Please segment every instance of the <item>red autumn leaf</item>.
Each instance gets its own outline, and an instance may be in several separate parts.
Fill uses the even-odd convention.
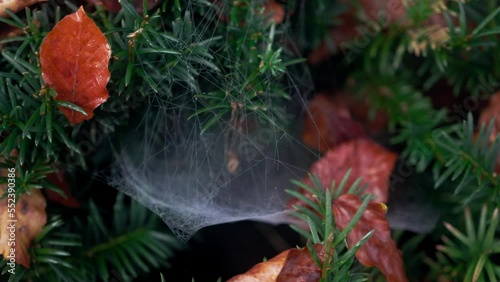
[[[109,95],[106,86],[110,76],[108,65],[111,54],[110,48],[104,35],[90,18],[86,14],[81,6],[78,11],[62,19],[45,38],[41,46],[40,57],[42,73],[44,81],[57,92],[56,100],[68,101],[77,105],[84,109],[88,115],[86,116],[76,111],[63,107],[58,107],[73,125],[92,118],[94,109],[106,101]]]
[[[304,143],[312,148],[316,148],[323,152],[327,152],[343,142],[354,139],[366,136],[363,126],[358,122],[352,120],[350,113],[345,104],[340,103],[336,103],[323,94],[315,95],[313,100],[308,103],[308,111],[305,115],[304,120],[304,130],[302,136]]]
[[[274,24],[279,24],[283,22],[285,18],[285,12],[282,6],[274,0],[268,0],[264,5],[264,15],[271,15],[270,19],[274,21],[276,23]]]
[[[321,269],[317,266],[306,248],[300,249],[290,249],[281,253],[269,260],[256,265],[243,274],[237,275],[227,281],[229,282],[278,282],[301,281],[319,281],[321,274]],[[324,256],[322,245],[316,244],[314,247],[321,260]]]
[[[350,187],[358,177],[362,177],[362,183],[369,184],[365,191],[377,197],[376,201],[384,203],[388,201],[389,183],[389,178],[398,155],[387,150],[383,147],[367,139],[356,139],[342,144],[325,154],[320,160],[313,164],[310,170],[310,174],[316,174],[322,184],[325,188],[330,187],[333,181],[339,184],[349,169],[352,169],[351,174],[345,186]],[[302,193],[309,197],[312,197],[308,191],[301,189]],[[308,177],[304,182],[312,185],[311,181]]]
[[[360,219],[347,237],[348,244],[352,246],[356,243],[371,230],[376,230],[369,239],[356,253],[356,257],[360,263],[368,267],[375,266],[384,274],[388,282],[403,282],[408,281],[405,273],[403,260],[401,251],[397,248],[396,244],[391,237],[389,224],[385,216],[386,212],[386,208],[384,204],[372,202],[368,204],[367,208]],[[341,230],[346,227],[363,202],[357,196],[350,194],[341,196],[333,201],[332,207],[335,223]]]
[[[70,189],[64,178],[64,171],[58,171],[58,172],[47,175],[46,179],[53,184],[57,186],[65,193],[66,197],[62,196],[53,190],[45,189],[46,195],[49,200],[60,204],[67,207],[74,208],[80,208],[80,203],[74,197],[71,193]]]

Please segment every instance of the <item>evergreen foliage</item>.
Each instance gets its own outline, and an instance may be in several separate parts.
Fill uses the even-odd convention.
[[[373,229],[354,245],[349,247],[347,243],[347,236],[352,230],[364,212],[371,198],[369,194],[363,196],[363,201],[360,207],[347,226],[342,230],[335,226],[335,220],[332,210],[332,200],[345,193],[350,194],[360,195],[363,189],[358,187],[362,179],[358,179],[351,187],[346,187],[346,183],[350,175],[350,171],[348,171],[341,182],[337,185],[333,182],[330,188],[325,189],[321,184],[317,177],[310,175],[313,185],[310,186],[302,182],[294,180],[292,182],[310,192],[317,197],[317,201],[313,202],[308,198],[300,193],[289,190],[288,192],[298,199],[309,205],[308,208],[301,206],[294,206],[298,210],[291,212],[292,215],[308,223],[309,233],[297,226],[293,225],[290,227],[308,239],[307,246],[309,252],[321,270],[322,274],[320,281],[324,282],[331,281],[367,281],[368,274],[366,269],[360,265],[356,263],[354,255],[373,234]],[[315,244],[322,244],[326,251],[322,262],[313,246]]]
[[[178,243],[174,236],[165,231],[160,219],[134,200],[126,205],[124,194],[118,194],[113,210],[112,218],[106,220],[93,201],[89,202],[89,211],[85,221],[73,216],[68,223],[59,216],[54,216],[35,239],[36,247],[31,248],[31,257],[34,265],[30,270],[19,265],[18,274],[9,276],[9,281],[22,281],[28,279],[40,281],[108,281],[112,278],[129,280],[142,274],[148,273],[153,269],[168,265],[168,259],[172,254]],[[6,264],[8,260],[3,260],[1,266],[5,275],[9,268]]]
[[[500,88],[500,0],[466,1],[414,1],[406,9],[411,22],[408,26],[380,23],[378,31],[361,46],[352,43],[336,47],[329,36],[328,29],[343,24],[340,17],[346,10],[345,4],[329,0],[287,1],[287,9],[298,14],[288,14],[286,23],[277,25],[261,7],[265,0],[211,1],[161,1],[158,7],[139,13],[130,2],[121,0],[122,9],[117,13],[108,12],[101,4],[90,15],[105,34],[113,51],[110,67],[109,100],[98,109],[93,120],[72,127],[57,107],[84,112],[80,107],[69,102],[54,100],[56,93],[43,82],[40,69],[39,50],[44,37],[63,16],[77,10],[77,6],[68,1],[52,1],[36,5],[16,14],[7,9],[10,18],[0,18],[3,24],[24,30],[24,34],[0,40],[0,168],[16,167],[18,196],[36,189],[51,190],[64,195],[60,188],[46,180],[46,176],[63,168],[73,174],[101,161],[91,153],[105,142],[116,143],[123,128],[133,123],[134,113],[157,106],[169,109],[165,115],[200,121],[200,134],[206,134],[219,125],[235,126],[244,119],[255,119],[260,124],[281,124],[286,118],[285,103],[293,98],[293,89],[287,88],[291,66],[305,62],[286,41],[289,35],[297,42],[301,56],[314,49],[325,39],[340,62],[336,67],[346,79],[337,86],[365,95],[373,117],[379,109],[389,116],[390,144],[401,146],[401,156],[412,166],[419,177],[433,176],[429,187],[443,193],[445,227],[422,236],[439,245],[436,254],[422,254],[431,270],[428,279],[459,279],[467,281],[498,281],[500,271],[493,255],[499,252],[497,239],[500,184],[494,171],[500,148],[499,137],[491,138],[494,120],[487,126],[476,126],[473,115],[479,105],[460,113],[453,108],[437,108],[432,100],[441,94],[432,92],[442,84],[451,88],[455,97],[472,97],[478,101],[485,101]],[[128,203],[120,193],[114,205],[112,216],[101,211],[88,195],[84,196],[83,215],[62,216],[65,210],[49,209],[49,221],[30,249],[32,269],[18,267],[19,274],[10,277],[10,281],[107,281],[115,275],[125,278],[138,277],[166,264],[178,244],[170,234],[162,229],[157,217],[134,201]],[[323,189],[313,177],[314,188],[294,182],[317,196],[318,202],[313,202],[297,193],[291,193],[311,206],[320,216],[300,206],[295,214],[309,223],[310,233],[294,228],[307,239],[312,256],[317,258],[311,244],[319,242],[336,250],[326,265],[317,260],[320,268],[332,270],[324,275],[325,281],[360,281],[370,277],[352,270],[354,252],[370,237],[370,232],[353,248],[346,250],[345,238],[356,219],[342,232],[336,229],[331,210],[332,189]],[[447,25],[441,29],[425,24],[437,10]],[[421,241],[401,240],[402,249],[414,250]],[[415,269],[408,267],[409,275],[422,276],[427,266],[418,265]],[[2,260],[0,267],[5,275],[7,261]],[[342,181],[335,192],[347,188]],[[362,16],[361,25],[366,27],[368,19]],[[83,148],[83,141],[90,142],[90,148]],[[362,203],[365,208],[370,199],[366,197]],[[3,177],[0,184],[8,183]]]

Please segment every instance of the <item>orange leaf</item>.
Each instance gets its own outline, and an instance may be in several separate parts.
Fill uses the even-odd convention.
[[[40,57],[42,73],[44,81],[57,92],[56,100],[68,101],[82,107],[88,115],[86,116],[78,112],[62,107],[58,107],[73,125],[92,118],[94,109],[106,101],[109,95],[106,86],[110,77],[108,65],[111,54],[110,48],[104,35],[90,18],[86,14],[81,6],[78,11],[62,19],[45,38],[41,46]]]
[[[349,234],[347,238],[349,245],[353,245],[369,232],[374,229],[375,231],[368,241],[356,252],[356,257],[360,263],[368,267],[376,266],[385,276],[388,282],[403,282],[408,281],[404,269],[404,265],[401,251],[397,248],[396,244],[391,237],[389,224],[385,216],[386,208],[384,204],[378,203],[369,203],[363,215]],[[346,227],[363,202],[357,196],[350,194],[341,196],[333,201],[332,208],[335,220],[335,224],[342,230]]]
[[[285,12],[282,6],[274,0],[268,0],[264,5],[264,10],[265,8],[264,14],[266,15],[271,14],[270,20],[274,20],[275,24],[279,24],[283,22],[285,18]]]
[[[333,102],[325,94],[320,94],[315,96],[313,100],[308,103],[308,111],[304,117],[304,128],[302,138],[305,144],[313,148],[316,148],[323,152],[327,152],[341,143],[350,140],[366,136],[363,126],[358,122],[352,120],[348,108],[342,104]]]
[[[349,168],[352,168],[351,174],[345,186],[350,187],[358,177],[362,177],[362,183],[369,184],[365,191],[377,197],[376,201],[384,203],[388,201],[389,183],[389,178],[398,155],[387,150],[383,147],[367,139],[356,139],[344,143],[325,154],[320,160],[313,164],[310,171],[311,174],[316,174],[324,187],[329,188],[334,180],[336,184],[340,183]],[[308,191],[301,190],[307,196],[312,196]],[[305,179],[304,182],[311,184],[310,179]]]
[[[227,282],[251,282],[256,281],[267,282],[276,281],[276,279],[280,273],[283,266],[290,250],[288,250],[279,254],[271,259],[256,265],[249,270],[243,274],[237,275],[228,280]]]
[[[58,172],[47,175],[46,179],[53,184],[59,187],[65,193],[66,197],[64,197],[52,190],[45,189],[45,193],[47,197],[50,201],[55,202],[67,207],[74,208],[79,208],[80,204],[72,194],[70,189],[64,178],[64,171],[58,171]]]
[[[321,271],[312,258],[306,248],[300,249],[290,249],[281,253],[269,260],[258,264],[243,274],[237,275],[227,281],[229,282],[277,282],[300,281],[319,281],[321,275]],[[323,245],[317,244],[314,247],[320,258],[323,259]]]
[[[47,218],[45,210],[46,206],[46,201],[39,189],[32,189],[31,195],[25,194],[16,199],[15,213],[11,213],[12,206],[12,202],[9,197],[0,201],[0,252],[6,260],[10,261],[11,257],[15,257],[15,262],[29,268],[30,266],[30,259],[28,249],[32,241],[40,232],[43,226],[46,224]],[[7,185],[0,185],[0,194],[2,194],[8,189]],[[15,218],[9,218],[10,214],[15,214]],[[14,222],[8,220],[18,220]],[[14,237],[12,241],[12,233]]]

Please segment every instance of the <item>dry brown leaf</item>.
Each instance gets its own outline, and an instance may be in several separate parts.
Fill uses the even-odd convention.
[[[384,274],[388,282],[403,282],[408,281],[406,276],[401,252],[394,241],[391,236],[389,223],[386,218],[386,207],[383,203],[368,203],[367,208],[360,219],[347,237],[347,241],[351,247],[372,230],[376,230],[368,241],[356,252],[356,257],[360,263],[368,267],[375,266]],[[332,207],[335,223],[341,230],[346,227],[363,202],[357,196],[350,194],[341,196],[333,201]]]
[[[388,201],[389,185],[389,178],[398,155],[387,150],[383,147],[372,141],[367,139],[357,139],[343,143],[325,154],[320,160],[313,164],[310,170],[310,174],[316,174],[324,187],[327,188],[331,187],[332,181],[339,184],[349,169],[352,169],[350,177],[345,186],[350,187],[358,177],[362,177],[362,183],[369,184],[365,192],[376,196],[376,201],[384,203]],[[302,193],[309,197],[312,197],[308,191],[301,189]],[[308,178],[303,181],[310,185],[312,181]]]
[[[372,103],[367,95],[362,92],[361,95],[355,95],[351,93],[343,92],[338,92],[333,98],[334,103],[340,104],[345,106],[349,111],[353,119],[363,124],[365,129],[370,136],[378,135],[388,129],[387,127],[389,119],[388,114],[381,109],[376,110],[373,117],[369,115],[373,107]],[[387,95],[384,93],[384,89],[380,89],[380,95]]]
[[[251,282],[255,281],[266,282],[274,282],[280,273],[282,269],[287,257],[290,250],[286,250],[271,259],[256,265],[249,270],[243,274],[237,275],[228,280],[227,282]]]
[[[314,261],[306,248],[300,249],[290,249],[281,253],[269,260],[256,265],[243,274],[237,275],[227,281],[229,282],[287,282],[291,281],[312,282],[319,281],[321,275],[321,271]],[[323,245],[317,244],[314,247],[319,257],[323,259]]]
[[[355,256],[362,264],[368,267],[377,267],[385,276],[388,282],[404,282],[408,281],[406,276],[401,252],[391,236],[389,224],[385,216],[387,208],[384,204],[371,202],[368,206],[360,219],[348,235],[347,240],[351,247],[372,230],[376,230],[368,241],[356,252]],[[321,269],[317,266],[306,248],[298,249],[292,249],[281,253],[270,260],[256,265],[243,274],[231,278],[228,282],[251,282],[255,281],[266,282],[306,281],[315,282],[321,278]],[[340,196],[332,202],[332,210],[336,225],[341,231],[345,228],[363,203],[357,196],[350,194]],[[314,247],[320,259],[325,260],[323,245],[317,243]]]
[[[359,122],[352,120],[350,112],[344,103],[336,103],[324,94],[320,94],[315,96],[313,100],[308,103],[307,112],[304,117],[304,128],[302,138],[305,144],[313,148],[318,149],[322,152],[327,152],[343,142],[359,138],[367,137],[363,127]]]
[[[319,281],[322,275],[321,270],[316,264],[310,254],[306,247],[301,249],[292,249],[290,250],[284,265],[281,271],[276,280],[278,282],[298,281],[303,282],[312,282]],[[320,259],[320,260],[324,261],[325,258],[324,247],[322,244],[315,244],[314,247],[316,253]]]
[[[12,206],[12,202],[9,197],[0,201],[0,252],[7,260],[14,252],[17,265],[20,264],[27,268],[30,268],[30,259],[28,251],[32,241],[40,232],[42,228],[47,222],[47,218],[45,210],[46,206],[46,201],[39,189],[32,189],[31,195],[25,194],[18,198],[15,207],[15,218],[10,218]],[[7,185],[0,185],[0,193],[3,194],[7,189]],[[15,239],[11,241],[11,228],[13,228]],[[14,223],[8,220],[16,220]]]

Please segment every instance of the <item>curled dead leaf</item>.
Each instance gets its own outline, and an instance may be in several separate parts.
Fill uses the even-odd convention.
[[[68,101],[79,106],[84,109],[87,115],[65,107],[58,107],[72,124],[76,124],[93,117],[93,110],[106,101],[109,96],[106,86],[110,78],[110,73],[108,69],[108,64],[111,54],[110,47],[104,35],[93,21],[86,14],[81,6],[78,11],[63,18],[48,34],[42,44],[40,51],[40,58],[43,80],[58,93],[54,100]]]
[[[408,281],[406,276],[401,252],[391,237],[389,223],[385,217],[386,209],[385,205],[380,203],[369,203],[361,218],[347,237],[349,245],[353,246],[364,236],[372,230],[376,230],[372,236],[356,253],[356,258],[364,265],[368,267],[377,267],[385,276],[388,282],[404,282]],[[281,253],[268,261],[257,264],[248,271],[232,278],[227,282],[260,282],[319,281],[321,277],[321,270],[314,261],[306,248],[300,249],[291,249]],[[356,195],[344,195],[334,200],[332,208],[336,225],[342,230],[346,227],[362,204],[361,200]],[[314,248],[320,259],[324,261],[325,257],[323,245],[315,243]]]
[[[348,243],[352,246],[356,243],[371,230],[376,230],[368,241],[356,252],[356,257],[360,263],[368,267],[375,266],[384,274],[388,282],[403,282],[408,281],[406,276],[401,252],[394,241],[391,236],[389,224],[385,216],[387,207],[383,204],[374,202],[368,204],[367,208],[360,219],[347,237]],[[360,207],[362,202],[357,196],[350,194],[341,196],[333,201],[332,207],[335,223],[340,229],[344,229]]]
[[[277,282],[300,281],[308,282],[319,281],[322,275],[321,270],[318,266],[314,261],[306,247],[299,249],[290,249],[287,258],[283,267],[281,271],[276,280]],[[323,262],[325,258],[324,246],[321,244],[315,244],[314,249],[320,260]]]
[[[269,260],[256,265],[243,274],[237,275],[227,281],[229,282],[278,282],[301,281],[308,281],[312,282],[317,281],[321,278],[321,271],[312,258],[307,248],[303,248],[299,249],[290,249],[281,253]],[[313,247],[321,260],[324,256],[323,245],[317,244]]]
[[[11,257],[15,257],[15,262],[22,265],[27,268],[30,268],[30,258],[28,250],[32,241],[40,232],[47,221],[46,210],[46,201],[39,189],[33,189],[30,194],[24,194],[17,199],[10,196],[0,201],[0,252],[6,260],[10,260]],[[8,189],[8,184],[0,185],[0,194],[3,195]],[[7,172],[2,172],[3,176],[7,176]],[[13,200],[15,199],[15,206]]]
[[[366,131],[368,135],[372,136],[377,135],[388,129],[387,128],[389,119],[388,114],[384,111],[380,109],[376,110],[373,116],[371,116],[371,112],[373,105],[368,96],[364,93],[359,93],[362,95],[355,95],[351,93],[344,92],[337,93],[333,98],[334,103],[340,104],[345,106],[349,111],[353,119],[363,124]],[[383,89],[380,89],[380,96],[385,94]]]
[[[228,280],[227,282],[251,282],[255,281],[268,282],[275,281],[282,269],[287,257],[290,250],[286,250],[271,259],[256,265],[249,270],[243,274],[237,275]]]
[[[308,103],[307,112],[304,117],[304,128],[302,138],[305,144],[313,148],[319,149],[322,152],[327,152],[343,142],[359,138],[366,137],[363,127],[359,122],[352,120],[350,112],[345,104],[335,102],[323,94],[315,95],[313,100]]]
[[[316,174],[325,189],[330,187],[333,181],[339,184],[349,169],[352,169],[351,174],[345,186],[350,187],[358,177],[362,177],[362,183],[369,184],[365,192],[376,196],[376,201],[384,203],[388,201],[389,185],[389,178],[398,155],[387,150],[383,147],[372,141],[367,139],[356,139],[341,144],[325,154],[320,160],[313,164],[310,170],[310,174]],[[301,192],[307,196],[312,197],[308,191],[302,189]],[[311,181],[308,177],[304,182],[312,185]]]

